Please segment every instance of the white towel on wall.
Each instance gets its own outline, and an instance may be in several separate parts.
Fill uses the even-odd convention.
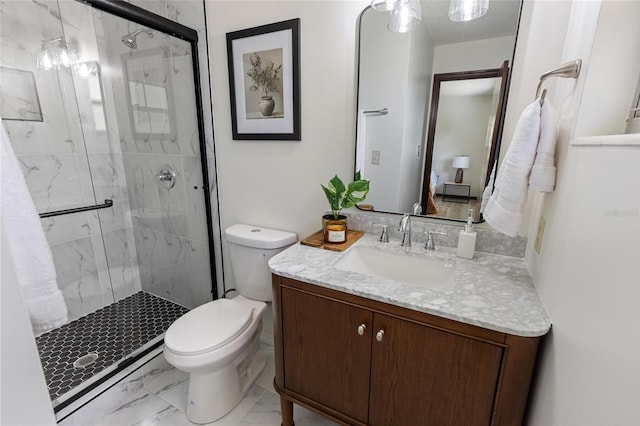
[[[556,136],[556,124],[555,111],[548,101],[545,101],[542,107],[541,112],[540,135],[535,158],[529,181],[529,185],[530,189],[542,192],[553,192],[556,178],[555,156]]]
[[[485,220],[496,230],[509,236],[517,235],[522,222],[529,184],[529,178],[536,154],[540,132],[541,110],[540,102],[536,100],[525,108],[518,121],[513,138],[502,163],[498,170],[498,174],[496,178],[494,191],[487,203],[483,213]]]
[[[9,247],[2,247],[9,252],[15,267],[17,278],[31,321],[34,332],[42,332],[63,324],[67,321],[67,307],[56,280],[56,273],[50,249],[39,217],[30,195],[20,167],[9,141],[8,135],[0,121],[1,157],[0,214],[1,230],[5,234]]]

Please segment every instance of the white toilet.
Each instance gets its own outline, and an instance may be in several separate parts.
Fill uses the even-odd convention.
[[[262,316],[267,307],[267,302],[272,300],[271,277],[267,263],[270,258],[296,242],[297,238],[293,233],[237,224],[226,229],[225,233],[238,296],[232,299],[219,299],[195,308],[175,321],[166,331],[164,339],[164,355],[167,361],[176,368],[190,373],[187,409],[187,417],[194,423],[203,424],[217,420],[231,411],[244,396],[266,365],[266,356],[260,349],[259,340],[262,327]]]

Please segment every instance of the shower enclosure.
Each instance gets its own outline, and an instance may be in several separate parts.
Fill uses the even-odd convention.
[[[59,286],[67,304],[70,323],[36,337],[54,409],[58,412],[137,359],[161,348],[162,334],[170,323],[189,309],[216,298],[220,240],[212,140],[211,107],[204,35],[204,6],[202,2],[152,1],[126,2],[53,0],[25,1],[0,2],[0,61],[3,123],[24,173],[29,190],[39,212],[52,251]]]

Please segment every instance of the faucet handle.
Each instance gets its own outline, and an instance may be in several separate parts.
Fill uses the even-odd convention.
[[[428,237],[424,247],[427,251],[431,251],[435,250],[435,245],[433,235],[442,235],[446,237],[447,233],[440,231],[427,231],[424,233],[428,234]]]
[[[372,225],[377,226],[381,226],[382,228],[382,230],[379,238],[379,242],[383,243],[387,243],[389,242],[389,238],[387,230],[388,226],[387,224],[381,224],[375,223]]]

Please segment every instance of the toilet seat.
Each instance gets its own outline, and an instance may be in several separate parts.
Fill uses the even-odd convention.
[[[179,355],[197,355],[212,351],[225,345],[239,336],[251,323],[253,312],[253,308],[229,299],[219,299],[203,305],[188,312],[173,323],[165,333],[164,344],[172,352]]]

